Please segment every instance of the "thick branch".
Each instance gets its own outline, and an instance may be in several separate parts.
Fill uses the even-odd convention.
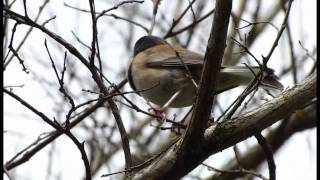
[[[232,6],[232,1],[222,1],[216,1],[216,11],[214,15],[213,27],[210,35],[205,56],[204,64],[201,81],[200,82],[197,99],[195,103],[194,112],[188,128],[186,134],[185,132],[184,140],[182,144],[186,148],[194,146],[203,136],[204,131],[207,125],[210,115],[212,107],[214,96],[212,95],[216,87],[217,82],[218,78],[217,77],[220,70],[222,59],[224,52],[227,33],[229,20]]]
[[[281,124],[279,127],[273,130],[268,134],[266,138],[272,148],[272,150],[275,154],[279,148],[294,134],[301,131],[312,128],[316,127],[317,118],[316,105],[311,106],[313,107],[309,107],[303,110],[303,116],[299,116],[295,115],[286,123]],[[263,152],[260,146],[258,145],[251,148],[244,154],[240,156],[239,160],[243,168],[248,169],[254,169],[258,167],[265,159]],[[234,173],[227,173],[221,174],[219,173],[207,178],[208,179],[221,180],[225,180],[238,178],[243,176],[246,174]],[[228,171],[229,170],[233,170],[238,169],[239,165],[237,160],[233,159],[225,163],[225,165],[221,169]],[[246,160],[250,158],[250,161]]]
[[[144,179],[147,177],[151,177],[154,179],[177,179],[192,170],[193,166],[197,161],[197,157],[195,155],[202,151],[200,146],[207,123],[210,116],[214,96],[212,96],[216,86],[217,78],[220,68],[224,52],[229,20],[232,7],[232,0],[218,0],[216,2],[214,18],[212,23],[212,27],[205,56],[204,65],[197,98],[193,115],[186,132],[178,145],[176,153],[176,158],[169,163],[165,169],[161,169],[161,173],[152,174],[152,176],[147,176],[141,178]]]
[[[213,21],[204,61],[204,65],[197,98],[195,105],[194,112],[191,120],[179,146],[176,154],[177,156],[176,160],[171,163],[172,167],[167,169],[169,170],[161,174],[161,179],[176,179],[186,174],[192,170],[192,164],[198,160],[194,155],[201,151],[201,147],[199,141],[202,141],[204,132],[208,122],[211,112],[214,96],[212,96],[217,84],[217,76],[219,72],[226,44],[225,44],[227,35],[228,27],[232,6],[232,0],[218,0],[216,3],[216,9]],[[190,164],[190,166],[185,164]]]
[[[300,84],[284,92],[278,97],[264,104],[260,107],[237,118],[219,123],[221,124],[211,126],[205,131],[204,140],[203,142],[198,142],[202,148],[192,155],[197,158],[197,161],[192,163],[184,163],[181,169],[192,169],[194,168],[211,155],[219,152],[254,135],[256,133],[270,126],[281,119],[289,115],[303,107],[308,102],[315,98],[316,98],[316,75],[315,73],[311,75]],[[168,171],[169,165],[176,161],[177,155],[177,145],[174,146],[158,159],[152,163],[152,164],[138,172],[135,177],[137,179],[144,179],[148,177],[152,177],[155,179],[165,172]],[[184,159],[184,162],[190,161],[189,160],[194,157],[188,157],[188,159]],[[181,143],[181,140],[177,143],[177,144]],[[193,149],[189,149],[190,152]]]
[[[206,130],[205,137],[207,145],[209,145],[212,153],[220,152],[220,151],[233,145],[255,134],[255,132],[260,131],[270,126],[279,120],[286,117],[295,111],[301,108],[308,102],[315,98],[316,98],[316,75],[315,73],[311,75],[300,84],[284,92],[278,97],[262,105],[261,107],[229,121],[222,122],[216,126],[212,126]]]

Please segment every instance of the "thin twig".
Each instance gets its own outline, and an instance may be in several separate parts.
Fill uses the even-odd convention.
[[[214,9],[210,11],[202,17],[186,26],[178,30],[169,32],[169,30],[164,37],[165,39],[170,37],[175,36],[187,30],[192,27],[196,26],[196,25],[204,20],[214,13],[215,10]]]
[[[288,20],[287,27],[286,29],[288,38],[288,42],[290,54],[291,58],[290,57],[291,63],[292,76],[293,78],[294,84],[297,84],[298,81],[297,76],[297,69],[296,60],[297,62],[296,58],[293,45],[293,40],[291,32],[291,29],[289,25],[289,17]]]
[[[76,35],[74,31],[71,31],[72,35],[75,37],[78,42],[87,48],[91,51],[91,47],[83,42],[84,41],[81,41],[79,37]]]
[[[130,172],[134,170],[138,170],[143,168],[147,166],[148,165],[149,165],[155,160],[163,154],[167,152],[180,138],[179,137],[177,138],[173,141],[171,145],[170,145],[165,149],[159,153],[150,158],[142,163],[138,165],[134,166],[133,166],[129,169],[127,169],[125,170],[112,173],[106,174],[101,175],[101,177],[107,177],[113,175],[122,173],[126,172]]]
[[[193,4],[196,0],[193,0],[191,3],[189,0],[189,5],[187,7],[180,15],[177,19],[173,19],[172,25],[170,27],[168,31],[165,36],[166,39],[167,35],[172,33],[174,28],[176,27],[176,26],[181,20],[187,12],[192,6]],[[195,23],[195,20],[194,21]]]
[[[287,8],[285,16],[283,20],[282,25],[279,32],[278,33],[274,42],[267,56],[266,57],[262,56],[263,58],[263,66],[265,67],[268,61],[270,60],[271,56],[273,53],[278,44],[279,41],[281,37],[283,32],[287,25],[287,22],[291,7],[293,0],[289,0],[288,8]]]
[[[9,180],[13,180],[13,179],[7,169],[3,166],[3,170],[4,172],[7,176]]]
[[[91,16],[92,24],[92,36],[91,51],[91,55],[89,59],[90,63],[90,66],[93,67],[94,67],[94,59],[96,51],[97,33],[98,35],[97,26],[97,20],[95,16],[95,5],[94,0],[89,0]]]
[[[211,170],[221,173],[238,174],[249,174],[264,180],[269,180],[269,179],[263,176],[263,175],[253,171],[248,170],[241,168],[237,170],[221,170],[208,165],[204,163],[201,164],[206,167],[210,170]]]
[[[135,1],[124,1],[118,4],[113,7],[108,9],[101,12],[95,12],[98,16],[95,18],[98,19],[103,16],[110,16],[116,19],[118,19],[126,21],[139,27],[140,27],[147,32],[149,31],[147,27],[144,26],[140,23],[138,23],[129,19],[122,17],[119,16],[111,13],[112,14],[106,14],[109,12],[120,7],[121,6],[125,4],[132,3],[142,3],[145,1],[139,1],[133,0]],[[91,13],[91,11],[83,9],[78,8],[64,3],[64,5],[70,8],[83,12],[87,13]]]
[[[23,0],[23,4],[25,16],[27,19],[28,17],[26,4],[26,0]]]
[[[17,47],[16,49],[17,53],[23,45],[24,44],[31,33],[33,29],[33,27],[29,27],[29,29],[27,30],[25,35]],[[46,5],[48,4],[49,0],[45,0],[42,6],[39,7],[39,10],[34,21],[37,22]],[[14,56],[13,54],[12,56],[10,56],[6,62],[5,62],[3,66],[5,70],[8,65],[12,60]],[[8,6],[9,8],[10,10],[10,6]]]
[[[16,30],[16,29],[19,24],[20,23],[16,22],[12,30],[12,33],[10,42],[8,48],[9,48],[8,55],[10,52],[11,51],[15,57],[17,57],[18,60],[22,67],[22,69],[27,75],[29,72],[26,67],[24,63],[24,60],[20,57],[18,53],[13,47],[13,43],[14,37]],[[9,61],[5,63],[8,65],[11,62]],[[5,65],[4,68],[5,70]]]
[[[53,68],[59,84],[60,86],[59,90],[64,96],[65,97],[68,99],[71,106],[73,109],[75,106],[75,104],[73,98],[69,95],[64,87],[64,74],[66,69],[65,65],[66,55],[65,53],[64,64],[64,66],[62,72],[61,79],[59,76],[55,65],[49,50],[48,48],[46,38],[44,44],[47,52],[49,56],[49,58],[51,62],[52,68]],[[67,120],[69,119],[68,117]]]
[[[263,23],[271,25],[274,29],[276,29],[277,32],[279,32],[279,29],[272,23],[267,21],[263,21],[251,22],[244,19],[240,19],[240,20],[245,22],[249,24],[234,29],[239,30],[247,27],[256,25],[261,24],[265,24]]]
[[[316,58],[314,57],[310,54],[308,49],[304,47],[301,41],[299,39],[299,43],[302,48],[305,52],[307,56],[308,57],[315,61],[316,61]]]
[[[86,172],[86,180],[91,180],[90,166],[89,163],[87,156],[84,149],[83,143],[80,143],[73,135],[70,131],[70,127],[62,128],[62,126],[58,124],[58,122],[57,121],[53,121],[44,114],[43,113],[39,111],[28,103],[12,92],[5,89],[3,89],[4,92],[19,102],[28,109],[34,113],[38,116],[44,121],[52,127],[58,131],[59,131],[67,135],[75,144],[78,148],[82,156]]]
[[[109,16],[114,18],[117,19],[123,20],[128,22],[141,28],[146,32],[149,33],[149,29],[140,23],[134,21],[127,18],[122,17],[114,14],[112,13],[110,14],[105,14],[105,16]]]
[[[269,176],[270,180],[276,180],[276,167],[275,162],[273,156],[272,150],[270,145],[262,135],[260,132],[258,133],[256,133],[255,136],[263,151],[267,160],[268,164],[269,172]]]
[[[262,65],[258,59],[252,54],[248,48],[233,37],[230,38],[236,43],[236,44],[242,48],[243,48],[244,52],[248,53],[255,61],[259,66],[261,69],[262,67]]]

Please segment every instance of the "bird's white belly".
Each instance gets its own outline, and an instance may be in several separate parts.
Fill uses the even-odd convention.
[[[136,71],[133,67],[132,71],[133,75],[133,80],[138,91],[143,91],[139,93],[146,99],[151,102],[160,106],[162,106],[178,91],[183,87],[177,84],[177,78],[180,74],[173,78],[172,71],[165,70],[149,68],[148,70],[144,70],[144,72]],[[178,83],[184,85],[183,89],[176,99],[168,107],[184,107],[192,105],[194,99],[195,93],[195,89],[191,83],[186,83],[185,80],[181,80],[185,82]]]

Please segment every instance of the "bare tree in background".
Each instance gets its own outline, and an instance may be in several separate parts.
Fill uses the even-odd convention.
[[[65,179],[54,172],[64,172],[52,163],[58,160],[59,148],[64,146],[59,139],[68,138],[81,156],[84,171],[74,173],[76,177],[81,176],[85,179],[121,179],[178,179],[183,177],[217,179],[255,178],[266,179],[276,179],[276,163],[273,156],[288,139],[304,130],[316,127],[316,44],[308,44],[302,39],[296,40],[293,33],[291,14],[295,12],[291,8],[296,4],[289,0],[277,1],[266,6],[262,0],[242,1],[221,0],[217,1],[198,0],[178,1],[148,1],[140,0],[118,1],[94,1],[56,2],[45,0],[36,7],[28,1],[24,0],[15,1],[3,0],[3,51],[4,97],[19,102],[13,105],[5,104],[4,141],[10,141],[14,132],[29,133],[23,129],[6,130],[6,124],[27,120],[41,123],[45,121],[44,130],[31,141],[22,142],[14,152],[4,152],[5,161],[3,167],[4,178],[15,179],[22,176],[27,178],[29,174],[18,173],[21,165],[27,166],[41,152],[46,151],[48,160],[45,165],[46,179]],[[292,81],[294,85],[277,94],[257,87],[258,79],[240,91],[226,92],[213,98],[210,94],[201,94],[194,108],[193,115],[185,125],[177,123],[191,108],[171,109],[166,113],[166,122],[159,127],[155,115],[148,111],[149,105],[126,85],[126,72],[132,57],[134,43],[139,37],[148,34],[157,35],[174,44],[214,57],[215,53],[223,55],[222,65],[235,65],[239,64],[268,66],[271,61],[279,62],[277,72],[280,78]],[[213,161],[203,161],[230,147],[235,151],[232,156],[228,155],[224,163],[216,167]],[[257,46],[256,42],[267,34],[270,42],[262,55],[252,50]],[[30,79],[22,84],[13,84],[11,70],[16,67],[20,68],[20,81]],[[268,165],[269,176],[264,176],[259,169],[260,165],[266,161]],[[220,67],[219,57],[206,68],[216,74],[214,67]],[[45,93],[45,98],[39,100],[39,95],[27,96],[27,91],[41,92]],[[276,56],[274,51],[283,50],[283,59],[273,60]],[[5,107],[24,106],[22,113]],[[212,84],[204,78],[200,90]],[[207,104],[200,99],[212,97],[213,103]],[[30,89],[29,83],[36,84],[39,89]],[[246,144],[244,150],[239,151],[240,143]],[[74,25],[64,24],[68,17]],[[180,133],[176,133],[175,127],[179,127]],[[54,12],[57,7],[61,8],[59,12]],[[246,139],[253,136],[258,140]],[[198,110],[206,111],[206,116]],[[40,170],[35,167],[35,172]]]

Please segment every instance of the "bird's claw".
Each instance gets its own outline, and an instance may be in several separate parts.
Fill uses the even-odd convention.
[[[163,123],[166,119],[166,113],[165,115],[166,109],[167,108],[149,108],[148,111],[153,111],[157,117],[157,119],[156,117],[157,121],[161,124],[159,125],[163,124]]]

